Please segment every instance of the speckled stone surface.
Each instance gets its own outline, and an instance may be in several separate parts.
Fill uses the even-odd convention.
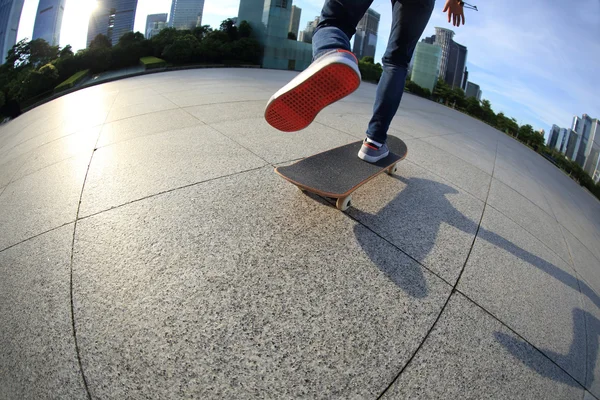
[[[531,343],[539,348],[548,349],[548,356],[556,362],[580,382],[584,382],[586,345],[585,340],[572,335],[573,330],[585,330],[583,318],[573,318],[573,310],[582,307],[579,282],[573,269],[537,239],[500,213],[489,207],[485,212],[478,236],[458,287],[460,291],[519,333]],[[562,357],[566,353],[570,357]]]
[[[483,209],[483,202],[455,187],[449,182],[431,173],[409,161],[402,161],[395,176],[382,175],[361,187],[352,196],[353,207],[348,211],[351,216],[372,229],[450,283],[454,285],[465,262],[476,232]]]
[[[170,394],[180,398],[267,398],[298,397],[321,398],[373,398],[384,389],[418,345],[433,322],[452,288],[378,237],[328,205],[308,197],[274,174],[269,167],[144,200],[79,221],[75,246],[74,273],[75,315],[83,363],[94,398],[165,398]],[[363,246],[369,247],[373,253],[366,254]]]
[[[85,216],[158,193],[184,186],[264,166],[266,162],[207,125],[200,125],[192,127],[155,134],[150,139],[147,135],[101,148],[95,152],[91,162],[83,195],[80,215]]]
[[[38,237],[0,253],[0,399],[40,399],[44,398],[71,399],[86,399],[86,394],[78,365],[71,321],[70,282],[70,263],[73,228],[71,224]]]
[[[388,399],[500,399],[558,399],[563,400],[582,399],[584,389],[568,375],[535,349],[522,340],[480,308],[458,293],[452,296],[442,316],[416,356],[383,398]]]
[[[75,221],[77,208],[89,159],[85,157],[78,157],[69,159],[50,166],[16,181],[7,186],[0,197],[0,226],[9,228],[0,230],[0,250],[54,228]]]
[[[352,95],[326,108],[306,130],[290,133],[276,131],[263,120],[268,98],[298,73],[257,69],[199,69],[138,76],[83,89],[39,106],[0,127],[0,308],[3,312],[0,398],[88,398],[81,377],[86,377],[92,399],[167,398],[378,398],[408,362],[413,359],[389,394],[399,398],[578,398],[600,396],[600,244],[600,202],[548,161],[505,134],[445,106],[406,93],[389,132],[409,142],[409,159],[401,162],[396,176],[380,176],[354,193],[352,206],[345,214],[335,209],[329,200],[305,194],[273,173],[273,167],[358,140],[368,125],[377,85],[364,83]],[[429,337],[425,337],[440,313],[465,265],[458,287],[470,300],[457,291]],[[74,275],[70,275],[71,248],[77,208]],[[83,370],[77,361],[72,326],[76,328]],[[70,312],[70,278],[74,278],[74,321]],[[487,199],[486,215],[478,228]]]

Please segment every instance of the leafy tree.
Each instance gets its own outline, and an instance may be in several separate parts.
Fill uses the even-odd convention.
[[[59,58],[62,58],[74,56],[74,54],[72,50],[72,46],[70,45],[68,45],[59,51]]]
[[[465,109],[466,105],[466,100],[464,91],[459,87],[455,87],[457,88],[452,89],[449,94],[449,101],[453,103],[456,108],[461,109]]]
[[[14,45],[8,52],[6,59],[6,64],[15,69],[23,66],[27,64],[29,60],[30,51],[30,47],[28,39],[23,39]]]
[[[368,56],[364,56],[360,61],[365,63],[374,64],[374,57]]]
[[[436,101],[441,101],[447,103],[447,102],[450,97],[451,88],[449,86],[443,79],[439,78],[437,82],[433,92],[433,96]]]
[[[297,40],[296,34],[292,32],[288,32],[287,38],[291,40]]]
[[[192,30],[192,34],[200,41],[202,41],[208,33],[210,33],[212,30],[209,25],[202,25],[204,26],[199,26],[195,28]]]
[[[483,117],[484,121],[494,126],[496,125],[496,115],[492,109],[489,100],[483,100],[481,103],[483,111]]]
[[[239,24],[238,31],[240,38],[248,38],[251,36],[252,32],[252,28],[250,24],[245,20],[244,20]]]
[[[220,30],[226,33],[229,40],[229,41],[233,41],[238,39],[238,30],[234,23],[234,22],[230,17],[222,22],[220,26]]]
[[[481,106],[479,101],[474,97],[470,97],[466,99],[466,109],[467,113],[475,117],[475,118],[482,119],[484,118],[484,112],[482,107]]]
[[[104,49],[108,49],[112,47],[112,43],[107,36],[100,34],[98,34],[91,42],[87,49],[91,50]]]
[[[58,58],[59,56],[59,50],[58,46],[51,46],[43,39],[37,39],[29,42],[29,49],[30,53],[29,58],[29,62],[35,66],[48,64],[50,62]]]
[[[520,127],[517,132],[517,138],[521,141],[527,144],[529,144],[530,141],[534,134],[534,131],[532,126],[528,124],[527,124]]]
[[[162,55],[167,61],[179,64],[188,63],[192,61],[195,54],[198,50],[200,43],[195,36],[190,33],[182,37],[178,38],[171,44],[166,47]]]

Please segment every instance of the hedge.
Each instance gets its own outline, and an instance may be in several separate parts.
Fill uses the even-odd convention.
[[[84,78],[88,76],[89,72],[89,69],[85,69],[87,70],[80,71],[76,73],[66,80],[60,84],[55,88],[55,92],[58,92],[69,89],[76,85],[77,83],[81,82]]]
[[[165,60],[156,57],[150,56],[146,57],[144,57],[140,58],[140,63],[147,69],[159,68],[163,68],[167,66],[167,64]]]

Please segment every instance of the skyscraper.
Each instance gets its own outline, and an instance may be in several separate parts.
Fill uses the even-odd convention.
[[[133,31],[135,16],[137,5],[137,0],[100,0],[97,7],[90,17],[88,29],[87,43],[88,47],[92,41],[99,33],[107,36],[113,45],[117,44],[120,38],[126,33]]]
[[[166,24],[168,15],[167,13],[162,13],[160,14],[152,14],[147,16],[146,24],[145,35],[146,38],[150,38],[152,35],[152,30],[158,27],[156,24],[161,22]]]
[[[299,41],[301,41],[305,43],[312,43],[312,37],[320,21],[320,16],[317,16],[313,21],[309,21],[306,26],[305,30],[300,33]]]
[[[547,142],[547,146],[552,149],[552,148],[556,148],[556,144],[557,144],[561,128],[556,125],[553,125],[549,133]]]
[[[16,44],[16,41],[19,24],[24,3],[24,0],[0,0],[0,49],[2,52],[2,58],[1,63],[4,63],[9,50]]]
[[[294,6],[292,6],[292,8],[289,27],[287,31],[292,33],[298,38],[299,31],[299,27],[301,15],[301,8]]]
[[[586,162],[586,158],[589,154],[594,137],[592,137],[592,127],[595,121],[585,113],[581,118],[576,116],[573,120],[572,129],[580,135],[579,139],[576,146],[575,153],[572,160],[579,164],[583,168]]]
[[[420,41],[416,46],[413,60],[413,64],[411,72],[411,80],[421,87],[428,89],[433,92],[438,78],[442,52],[439,46]]]
[[[467,48],[457,43],[452,40],[451,43],[445,78],[446,83],[452,88],[463,88],[463,79],[466,66],[467,52]]]
[[[301,71],[309,65],[312,59],[312,46],[304,42],[289,40],[287,37],[289,30],[292,8],[292,2],[288,0],[240,0],[238,15],[238,21],[247,21],[252,28],[252,34],[264,48],[262,63],[263,68],[284,69]]]
[[[481,92],[480,87],[480,86],[474,83],[468,81],[467,86],[466,93],[466,97],[474,97],[479,101],[481,101],[482,90]]]
[[[369,8],[357,25],[356,32],[354,39],[353,53],[356,55],[359,60],[366,56],[373,57],[375,56],[377,41],[378,27],[380,19],[380,14],[370,8]]]
[[[453,39],[455,33],[451,30],[439,27],[436,27],[435,30],[436,30],[435,41],[434,43],[441,47],[442,51],[442,57],[440,67],[440,73],[439,78],[445,79],[447,69],[448,65],[448,60],[450,55]]]
[[[172,0],[171,11],[169,17],[169,27],[175,28],[180,30],[191,29],[201,25],[204,5],[204,0]]]
[[[52,46],[56,46],[59,45],[62,22],[64,11],[65,0],[40,0],[35,21],[32,39],[43,39]]]

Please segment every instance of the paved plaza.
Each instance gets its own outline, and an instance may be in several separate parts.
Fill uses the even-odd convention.
[[[440,399],[600,399],[600,202],[545,159],[508,136],[462,113],[407,93],[389,132],[407,142],[409,153],[395,176],[381,175],[356,191],[349,211],[339,212],[330,200],[303,193],[274,173],[274,167],[363,138],[375,96],[375,85],[364,82],[356,93],[324,110],[307,130],[293,133],[277,132],[262,119],[268,98],[296,73],[256,69],[203,69],[145,75],[83,89],[44,104],[0,127],[0,399]]]

